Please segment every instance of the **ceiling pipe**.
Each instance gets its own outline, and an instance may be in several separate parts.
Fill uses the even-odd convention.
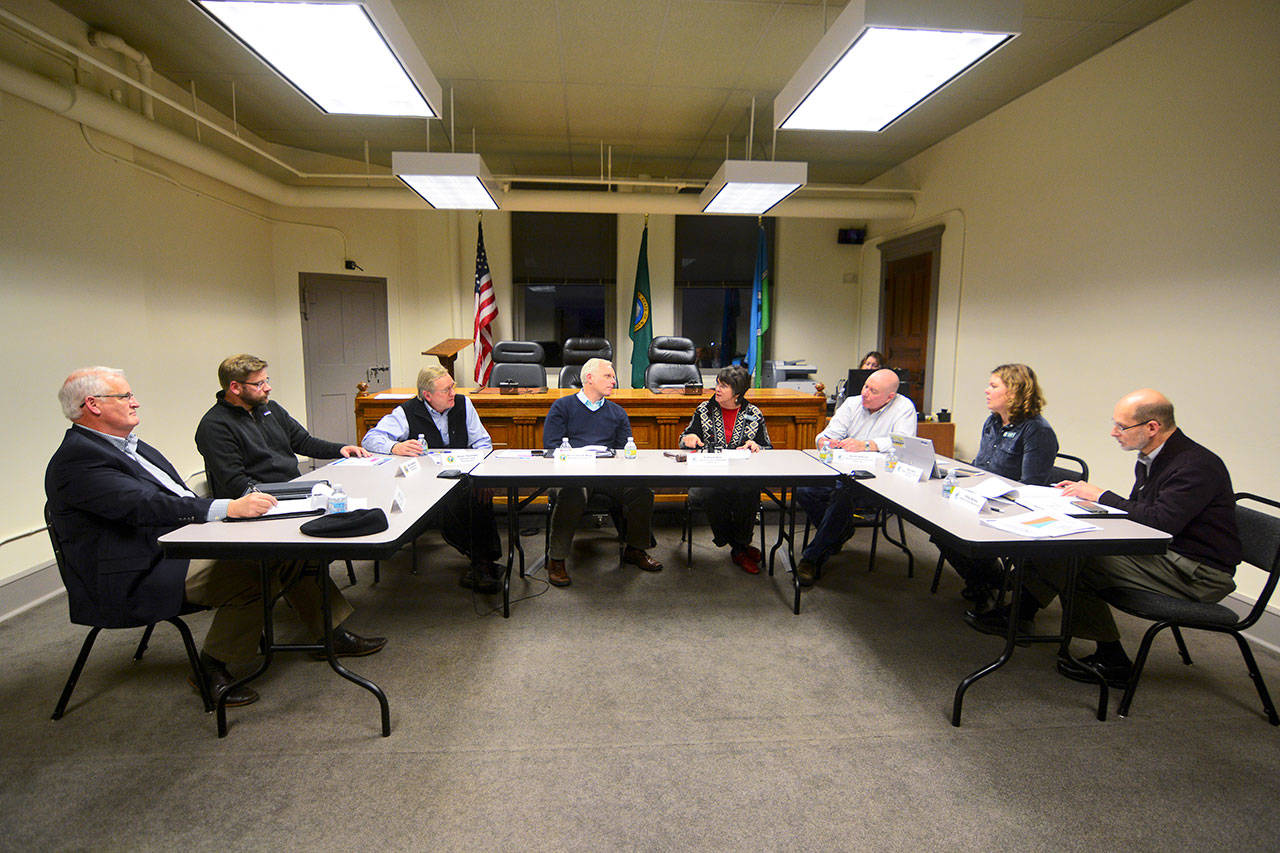
[[[154,103],[149,91],[152,80],[152,65],[147,55],[134,48],[117,35],[103,31],[91,31],[88,37],[90,44],[119,54],[134,62],[137,68],[142,98],[142,109],[147,119],[154,120]]]
[[[272,203],[291,208],[330,208],[423,210],[425,204],[407,188],[315,187],[289,186],[158,123],[152,122],[83,86],[55,81],[0,60],[0,89],[56,113]],[[505,211],[685,214],[700,214],[697,194],[531,190],[513,190],[500,194],[498,201]],[[907,219],[915,213],[914,199],[899,197],[881,199],[797,198],[793,196],[772,210],[771,216],[852,220]]]

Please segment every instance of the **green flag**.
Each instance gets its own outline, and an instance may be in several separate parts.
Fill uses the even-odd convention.
[[[647,257],[647,223],[643,232],[636,272],[631,319],[630,337],[633,343],[632,359],[631,388],[644,388],[644,376],[649,364],[648,349],[653,336],[649,276]]]

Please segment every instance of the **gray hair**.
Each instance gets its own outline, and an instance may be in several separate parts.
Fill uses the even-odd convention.
[[[601,358],[591,358],[584,363],[580,370],[580,375],[585,376],[590,375],[594,376],[602,367],[611,366],[611,361]]]
[[[102,366],[79,368],[68,376],[58,393],[59,402],[66,418],[72,421],[78,421],[83,415],[83,403],[87,397],[108,393],[110,389],[107,377],[113,377],[124,379],[124,372],[119,369]]]

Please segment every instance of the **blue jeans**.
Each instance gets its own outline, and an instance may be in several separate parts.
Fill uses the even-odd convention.
[[[853,482],[842,478],[835,487],[801,487],[796,490],[796,495],[810,522],[816,528],[808,546],[802,552],[802,559],[821,567],[828,557],[840,551],[844,543],[853,535],[854,489]]]

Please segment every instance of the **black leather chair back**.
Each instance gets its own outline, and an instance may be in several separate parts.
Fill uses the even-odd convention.
[[[492,357],[495,365],[503,363],[533,364],[542,365],[545,361],[545,353],[541,344],[533,341],[500,341],[494,347]],[[491,377],[491,384],[497,383]]]
[[[701,375],[696,365],[690,363],[686,364],[655,362],[651,362],[646,369],[644,379],[646,387],[652,391],[656,391],[665,386],[683,387],[690,382],[701,384]]]
[[[539,363],[508,363],[495,363],[489,381],[489,387],[500,387],[503,382],[515,381],[518,387],[542,389],[547,389],[545,368]]]
[[[669,336],[661,336],[653,339],[650,343],[648,353],[650,364],[658,363],[695,365],[696,361],[696,350],[692,340],[683,337]]]
[[[592,358],[612,359],[613,352],[610,342],[604,338],[574,337],[565,341],[562,353],[564,364],[559,376],[558,386],[562,388],[572,387],[581,388],[582,384],[580,374],[582,365]]]

